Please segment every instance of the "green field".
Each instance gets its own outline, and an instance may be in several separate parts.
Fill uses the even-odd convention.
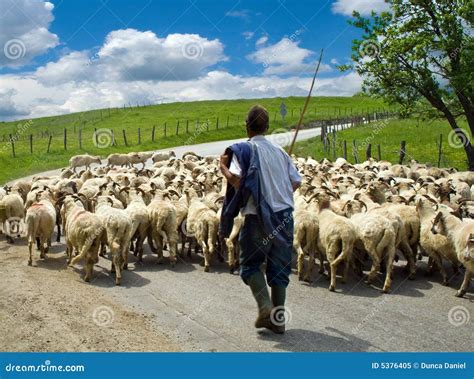
[[[440,167],[455,167],[460,170],[467,170],[467,159],[464,151],[456,137],[451,132],[448,123],[443,121],[427,122],[419,122],[415,119],[404,119],[377,122],[340,131],[336,133],[335,147],[336,157],[343,157],[343,141],[346,140],[348,161],[355,163],[353,141],[356,141],[356,150],[359,163],[365,160],[367,145],[371,144],[372,157],[378,159],[378,152],[377,145],[380,145],[381,158],[397,164],[398,163],[401,140],[406,140],[406,155],[404,163],[408,163],[412,158],[422,163],[428,163],[437,166],[438,162],[438,143],[442,134],[442,153]],[[334,160],[334,151],[331,133],[330,140],[331,149],[325,151],[324,145],[319,137],[296,143],[295,154],[299,156],[311,156],[319,161],[324,157]],[[459,123],[470,137],[467,122]]]
[[[286,98],[210,101],[165,104],[149,106],[138,106],[134,105],[121,108],[105,109],[58,116],[11,122],[0,122],[0,183],[16,178],[47,170],[66,166],[70,157],[75,154],[88,153],[104,157],[113,152],[146,151],[175,146],[186,145],[241,137],[245,135],[244,121],[246,113],[251,106],[257,103],[264,105],[269,111],[271,119],[271,130],[295,125],[304,102],[304,98],[291,97]],[[304,122],[371,113],[379,110],[388,109],[381,100],[372,99],[364,96],[352,97],[319,97],[312,98]],[[101,142],[108,142],[109,130],[114,132],[116,145],[104,147]],[[287,114],[284,126],[279,113],[282,101],[286,104]],[[95,128],[100,132],[105,131],[104,141],[99,136],[98,147],[94,137]],[[10,133],[13,136],[16,156],[14,159],[11,145],[8,141]],[[52,135],[50,154],[47,153],[49,138],[46,133]],[[64,128],[67,135],[67,150],[64,149]],[[122,130],[126,131],[128,146],[124,143]],[[30,134],[33,139],[33,153],[30,152]],[[82,136],[82,149],[79,148],[79,132]],[[155,142],[152,142],[152,132],[155,126]],[[138,145],[138,129],[140,129],[141,143]]]

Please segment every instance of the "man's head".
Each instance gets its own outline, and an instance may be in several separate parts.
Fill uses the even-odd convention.
[[[249,110],[246,121],[247,133],[249,137],[264,134],[267,130],[269,126],[269,118],[268,111],[263,107],[259,105],[255,105]]]

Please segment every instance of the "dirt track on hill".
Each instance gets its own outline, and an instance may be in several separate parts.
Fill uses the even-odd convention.
[[[39,260],[37,251],[32,268],[27,265],[27,247],[23,241],[16,241],[14,245],[7,245],[1,235],[0,250],[0,275],[1,279],[0,294],[0,345],[3,351],[130,351],[176,351],[180,348],[155,327],[146,314],[140,314],[117,304],[113,297],[86,283],[81,279],[82,271],[66,267],[64,249],[58,245],[54,246],[46,261]]]

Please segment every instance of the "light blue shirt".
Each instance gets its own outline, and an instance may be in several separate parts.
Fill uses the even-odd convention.
[[[258,135],[250,138],[250,143],[256,145],[259,158],[261,171],[260,173],[262,181],[262,194],[268,204],[275,213],[294,206],[293,195],[293,184],[301,182],[301,177],[294,165],[290,156],[279,146],[271,142],[262,135]],[[238,161],[234,153],[229,170],[233,174],[240,177],[242,170]],[[257,214],[255,205],[252,197],[250,197],[248,203],[242,210],[242,215],[253,214]]]

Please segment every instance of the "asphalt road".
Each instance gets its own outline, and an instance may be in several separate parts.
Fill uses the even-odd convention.
[[[174,269],[166,263],[159,265],[146,246],[144,262],[139,265],[132,256],[129,270],[123,274],[122,285],[117,287],[109,273],[110,262],[102,258],[96,267],[91,285],[101,290],[115,302],[147,317],[176,342],[184,351],[473,351],[474,334],[471,320],[474,316],[474,297],[471,290],[462,300],[453,296],[462,281],[462,275],[455,277],[449,287],[441,287],[439,273],[429,278],[425,277],[426,261],[418,262],[418,275],[416,280],[409,281],[400,261],[395,268],[392,293],[384,295],[380,291],[383,280],[381,275],[373,288],[352,276],[346,285],[338,281],[336,292],[328,292],[328,280],[315,272],[312,284],[299,282],[293,273],[288,291],[287,305],[290,321],[285,335],[275,335],[270,332],[259,332],[252,326],[256,315],[256,306],[249,289],[238,276],[229,274],[226,265],[215,260],[209,273],[205,273],[199,264],[201,257],[182,258]],[[219,154],[234,140],[174,148],[178,155],[191,149],[199,154]],[[50,258],[63,259],[64,246],[55,246]],[[302,130],[300,139],[316,136],[320,130]],[[288,143],[289,135],[279,137],[276,142]]]

